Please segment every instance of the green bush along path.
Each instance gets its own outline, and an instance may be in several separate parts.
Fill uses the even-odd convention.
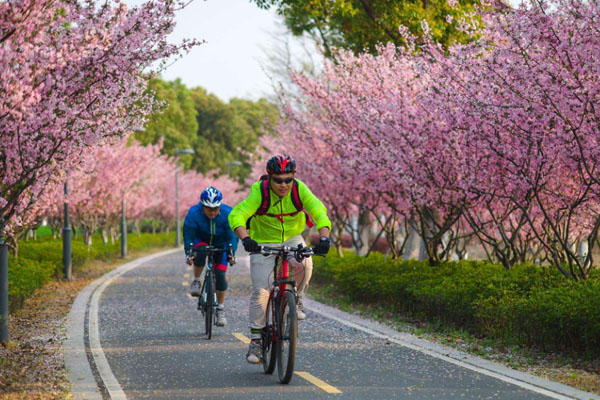
[[[34,290],[41,287],[52,279],[61,279],[63,274],[62,255],[62,240],[42,235],[37,240],[19,241],[19,254],[17,258],[9,256],[8,282],[9,290],[9,307],[12,312],[22,307],[25,299],[33,294]],[[92,260],[113,261],[118,259],[120,255],[120,241],[103,243],[100,236],[93,238],[93,245],[88,247],[84,244],[82,235],[79,235],[72,240],[72,266],[74,275],[84,267],[87,262]],[[173,232],[166,234],[160,234],[142,233],[138,235],[134,233],[128,234],[127,242],[129,251],[144,251],[153,248],[158,248],[172,246],[175,240]]]
[[[593,358],[600,356],[600,271],[594,270],[589,279],[581,282],[567,281],[555,268],[529,264],[516,266],[509,271],[485,261],[456,261],[431,267],[427,261],[404,260],[392,261],[379,254],[374,254],[368,257],[357,257],[348,251],[342,259],[330,252],[328,257],[315,259],[313,282],[327,285],[333,291],[343,294],[356,303],[384,305],[390,312],[401,313],[465,330],[476,336],[500,340],[505,343],[532,346],[542,350]]]

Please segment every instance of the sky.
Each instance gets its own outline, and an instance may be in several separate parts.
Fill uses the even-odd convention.
[[[190,88],[201,86],[224,101],[228,101],[234,97],[256,100],[261,97],[273,96],[274,92],[271,73],[266,72],[270,64],[269,55],[277,52],[276,47],[281,46],[282,24],[276,14],[275,9],[265,10],[259,8],[248,0],[194,0],[183,10],[176,14],[176,27],[168,40],[175,44],[186,38],[195,38],[207,42],[197,47],[177,61],[162,73],[162,78],[169,81],[180,78],[185,85]],[[296,41],[292,40],[292,47],[299,59],[305,57]],[[124,0],[130,4],[139,4],[142,0]],[[515,7],[520,0],[508,0]]]
[[[194,0],[184,10],[177,13],[175,30],[169,37],[169,42],[178,43],[184,38],[194,38],[206,41],[169,67],[162,74],[162,78],[170,81],[179,77],[188,88],[200,86],[225,101],[238,97],[255,100],[273,93],[271,82],[263,68],[268,62],[268,58],[263,49],[273,42],[272,33],[278,32],[277,17],[274,9],[262,10],[248,0]]]

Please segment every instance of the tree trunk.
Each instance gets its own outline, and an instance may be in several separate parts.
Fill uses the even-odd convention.
[[[101,230],[101,234],[102,240],[105,245],[108,244],[108,234],[105,228],[102,228]]]
[[[358,255],[365,256],[369,250],[370,246],[370,242],[371,230],[372,222],[370,217],[370,213],[368,210],[364,210],[359,214],[358,227],[358,232],[360,239],[361,246],[358,250]]]
[[[13,252],[14,259],[18,258],[19,252],[19,242],[16,236],[9,236],[11,237],[6,237],[5,240],[9,247]]]
[[[414,220],[412,224],[407,225],[407,233],[408,237],[406,245],[404,250],[401,256],[404,259],[415,259],[422,260],[426,258],[423,240],[417,230],[413,228],[414,224]]]
[[[92,244],[92,234],[89,229],[83,228],[82,228],[84,239],[84,244],[88,246],[89,248]]]
[[[334,245],[336,249],[337,253],[339,257],[343,257],[343,230],[344,232],[343,224],[338,222],[338,224],[337,222],[333,228],[332,226],[332,242]]]

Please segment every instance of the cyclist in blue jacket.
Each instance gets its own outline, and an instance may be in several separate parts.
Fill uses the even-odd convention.
[[[184,248],[188,265],[194,264],[194,278],[191,284],[191,295],[196,296],[200,295],[201,285],[200,277],[206,261],[205,256],[194,257],[191,252],[193,247],[197,247],[201,245],[222,246],[232,245],[234,255],[238,244],[238,238],[231,229],[228,221],[228,217],[232,207],[223,203],[223,195],[218,189],[209,185],[201,194],[199,203],[191,207],[186,216],[183,226]],[[227,322],[225,316],[224,307],[225,293],[227,289],[226,271],[228,263],[232,265],[236,262],[233,257],[222,254],[216,254],[213,263],[216,280],[216,291],[218,303],[216,317],[216,326],[225,326]]]

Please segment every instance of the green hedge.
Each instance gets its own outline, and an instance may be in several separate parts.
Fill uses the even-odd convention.
[[[19,246],[19,255],[17,259],[9,255],[8,281],[9,287],[9,307],[12,312],[21,307],[25,299],[33,294],[34,290],[42,286],[54,278],[63,278],[62,249],[62,239],[53,239],[50,235],[36,240],[20,241]],[[93,260],[113,261],[119,258],[121,253],[120,242],[104,244],[99,235],[93,237],[92,246],[88,247],[83,243],[83,239],[80,235],[72,241],[72,270],[75,275],[85,266],[86,262]],[[172,231],[170,234],[157,234],[143,233],[139,236],[135,234],[128,234],[128,251],[142,251],[154,248],[174,246],[175,235]]]
[[[483,261],[456,261],[431,267],[427,261],[403,260],[393,261],[387,260],[380,254],[373,254],[367,258],[356,256],[348,251],[342,259],[331,251],[326,258],[315,258],[313,282],[330,285],[356,302],[380,304],[391,307],[392,311],[411,314],[415,317],[440,321],[482,337],[489,337],[511,343],[537,346],[543,349],[583,353],[592,356],[600,354],[600,274],[596,270],[587,282],[566,281],[556,268],[528,264],[519,265],[507,272],[502,266]]]

